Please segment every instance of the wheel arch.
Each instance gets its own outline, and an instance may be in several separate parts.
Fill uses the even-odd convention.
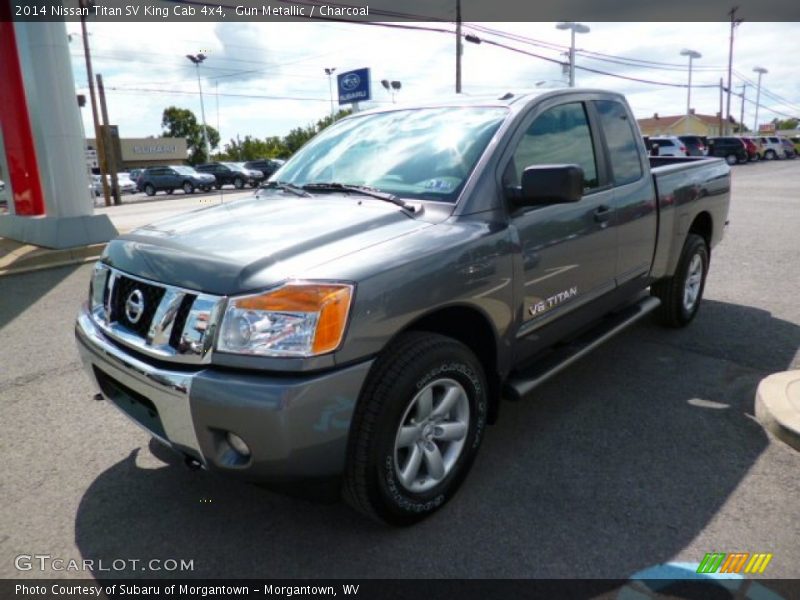
[[[480,361],[487,379],[489,407],[488,421],[493,424],[498,417],[502,378],[500,371],[498,335],[489,317],[478,307],[462,304],[455,304],[437,308],[413,320],[402,329],[390,340],[389,345],[397,336],[410,331],[424,331],[444,335],[457,340],[467,346]]]
[[[713,237],[713,219],[711,215],[708,211],[703,211],[696,215],[689,229],[688,234],[696,234],[700,236],[705,240],[710,255]]]

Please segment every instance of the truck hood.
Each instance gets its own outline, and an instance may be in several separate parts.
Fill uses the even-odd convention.
[[[209,293],[227,295],[267,288],[291,278],[301,278],[308,269],[369,248],[386,241],[427,227],[431,224],[417,220],[397,206],[367,197],[332,194],[308,198],[269,194],[230,202],[170,218],[135,230],[114,240],[107,246],[104,259],[111,266],[144,278]]]

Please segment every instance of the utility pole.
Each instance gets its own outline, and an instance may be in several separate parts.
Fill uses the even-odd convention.
[[[101,183],[103,191],[105,206],[111,206],[111,200],[108,183],[106,179],[107,167],[106,163],[105,148],[99,122],[97,102],[94,87],[94,79],[92,67],[90,50],[85,16],[81,16],[81,23],[82,35],[90,98],[91,100],[92,112],[98,158],[101,174]],[[88,9],[91,5],[90,0],[80,0],[80,7]]]
[[[557,29],[566,30],[571,30],[571,40],[569,54],[569,87],[571,88],[575,87],[575,37],[576,33],[586,33],[590,32],[590,28],[587,26],[580,23],[572,22],[561,22],[556,25]]]
[[[202,132],[206,153],[206,161],[211,161],[210,146],[207,131],[207,127],[204,109],[204,104],[201,80],[199,70],[199,65],[207,58],[204,54],[200,53],[196,55],[185,55],[195,66],[197,75],[201,108],[201,113],[203,128]]]
[[[719,134],[720,136],[724,135],[723,130],[723,91],[724,83],[723,78],[720,78],[719,87]]]
[[[111,182],[111,191],[115,205],[121,204],[116,161],[116,152],[111,151],[111,144],[110,125],[102,76],[99,72],[96,76],[98,89],[98,93],[103,123],[103,134],[104,138],[103,142],[106,153],[106,160]]]
[[[739,132],[740,134],[744,133],[743,128],[744,130],[744,115],[745,99],[747,83],[742,83],[741,103],[741,107],[739,127]]]
[[[753,70],[754,72],[758,73],[757,90],[756,105],[754,119],[754,125],[753,130],[756,135],[759,131],[758,124],[758,116],[760,101],[761,79],[764,74],[768,73],[768,70],[765,68],[756,66]]]
[[[732,78],[732,64],[734,37],[735,28],[742,22],[742,19],[736,19],[736,13],[739,7],[738,6],[734,6],[729,13],[730,17],[730,31],[729,46],[728,69],[727,75],[728,81],[726,113],[726,127],[725,134],[727,134],[730,121],[730,113]]]
[[[335,121],[334,101],[332,87],[332,76],[336,69],[335,67],[332,67],[323,69],[328,77],[329,86],[330,104],[330,110],[331,122]]]
[[[462,92],[462,69],[461,60],[463,48],[462,47],[462,31],[461,8],[461,0],[456,0],[456,74],[455,72],[456,82],[455,86],[457,95]]]

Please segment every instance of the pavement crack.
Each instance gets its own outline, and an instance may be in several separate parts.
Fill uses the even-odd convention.
[[[0,393],[4,392],[35,383],[42,380],[55,378],[71,374],[82,369],[82,365],[80,361],[75,360],[54,369],[42,369],[25,374],[6,381],[0,381]],[[17,399],[13,399],[11,403],[17,402]]]

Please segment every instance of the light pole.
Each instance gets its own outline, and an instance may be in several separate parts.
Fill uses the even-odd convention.
[[[565,30],[569,29],[571,32],[571,40],[569,56],[570,69],[569,74],[569,87],[575,87],[575,33],[587,33],[591,30],[589,27],[580,23],[572,22],[561,22],[556,25],[557,29]]]
[[[730,17],[730,29],[729,48],[728,63],[727,86],[726,122],[725,127],[725,134],[727,134],[730,126],[731,115],[730,114],[730,107],[732,87],[732,63],[734,39],[734,33],[736,28],[742,23],[743,19],[736,19],[736,13],[739,7],[735,5],[729,13]]]
[[[760,92],[762,76],[768,73],[768,70],[765,68],[756,66],[753,70],[754,72],[758,73],[757,88],[756,104],[754,122],[754,129],[753,127],[754,134],[758,134],[758,115],[760,100]]]
[[[325,68],[324,70],[328,77],[329,85],[330,105],[331,119],[333,120],[335,116],[334,109],[334,102],[332,88],[332,75],[336,70],[335,66],[334,68]]]
[[[690,49],[683,49],[679,54],[683,56],[688,56],[689,60],[688,79],[687,105],[686,114],[689,115],[691,110],[691,99],[692,77],[692,71],[693,59],[698,59],[702,57],[701,53]]]
[[[199,72],[199,65],[207,58],[203,53],[199,53],[196,55],[187,54],[186,56],[196,67],[198,82],[200,97],[202,122],[203,126],[203,136],[206,153],[206,159],[207,161],[211,160],[210,147],[207,132],[207,128],[204,110],[204,106],[201,80]]]
[[[381,82],[382,86],[391,94],[392,102],[395,103],[395,93],[401,89],[402,85],[400,81],[383,79]]]

